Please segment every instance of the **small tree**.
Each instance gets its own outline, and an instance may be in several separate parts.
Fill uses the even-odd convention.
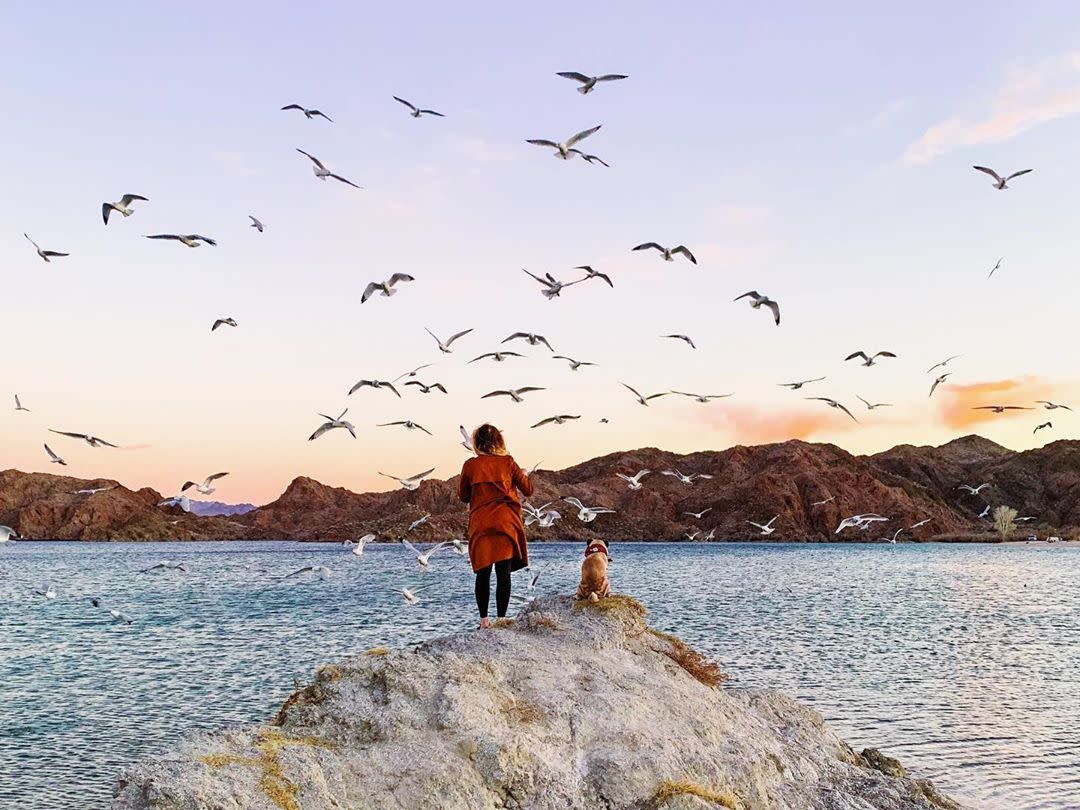
[[[1015,520],[1018,514],[1017,510],[1003,505],[996,508],[993,513],[993,518],[995,530],[999,533],[1002,542],[1007,541],[1012,532],[1016,529]]]

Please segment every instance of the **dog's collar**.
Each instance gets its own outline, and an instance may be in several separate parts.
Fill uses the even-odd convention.
[[[585,552],[585,557],[587,558],[593,554],[598,553],[602,553],[609,557],[611,557],[605,545],[598,543],[593,543],[586,547]]]

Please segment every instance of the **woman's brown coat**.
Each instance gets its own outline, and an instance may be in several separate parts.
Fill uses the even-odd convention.
[[[468,532],[468,546],[470,559],[474,572],[507,558],[512,561],[511,570],[517,570],[528,565],[528,554],[526,537],[517,490],[527,497],[533,494],[533,485],[525,473],[510,456],[479,455],[465,462],[459,481],[459,499],[471,505]]]

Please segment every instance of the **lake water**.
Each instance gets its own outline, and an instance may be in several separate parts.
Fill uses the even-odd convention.
[[[648,606],[653,622],[719,659],[735,684],[778,686],[818,709],[857,749],[870,744],[900,759],[913,772],[978,808],[1080,808],[1080,549],[1046,546],[711,544],[622,544],[615,546],[611,575],[616,590],[634,595]],[[167,749],[192,730],[268,719],[294,687],[320,664],[381,644],[405,644],[476,624],[471,575],[466,559],[441,551],[427,572],[419,572],[401,546],[373,546],[359,559],[335,544],[257,543],[114,544],[21,542],[0,546],[0,807],[107,807],[114,777],[131,760]],[[581,548],[576,544],[533,544],[540,592],[570,592],[576,584]],[[280,580],[291,571],[318,563],[334,570],[326,580]],[[133,617],[133,626],[116,624],[87,601],[90,595]],[[138,573],[163,558],[184,562],[189,572]],[[398,593],[401,587],[420,587],[421,605],[407,608]],[[31,592],[47,580],[58,594],[48,602]]]

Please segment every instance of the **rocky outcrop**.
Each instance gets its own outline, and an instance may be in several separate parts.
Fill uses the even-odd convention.
[[[872,749],[857,755],[810,709],[773,690],[722,688],[719,669],[675,638],[649,628],[640,605],[625,596],[577,605],[562,596],[533,601],[518,618],[492,630],[460,633],[401,650],[376,649],[319,670],[313,683],[292,696],[271,723],[195,737],[178,751],[134,765],[121,775],[113,791],[115,810],[197,810],[219,808],[254,810],[404,809],[491,810],[514,807],[547,810],[738,808],[745,810],[904,810],[960,807],[925,781],[909,778],[899,763]]]

